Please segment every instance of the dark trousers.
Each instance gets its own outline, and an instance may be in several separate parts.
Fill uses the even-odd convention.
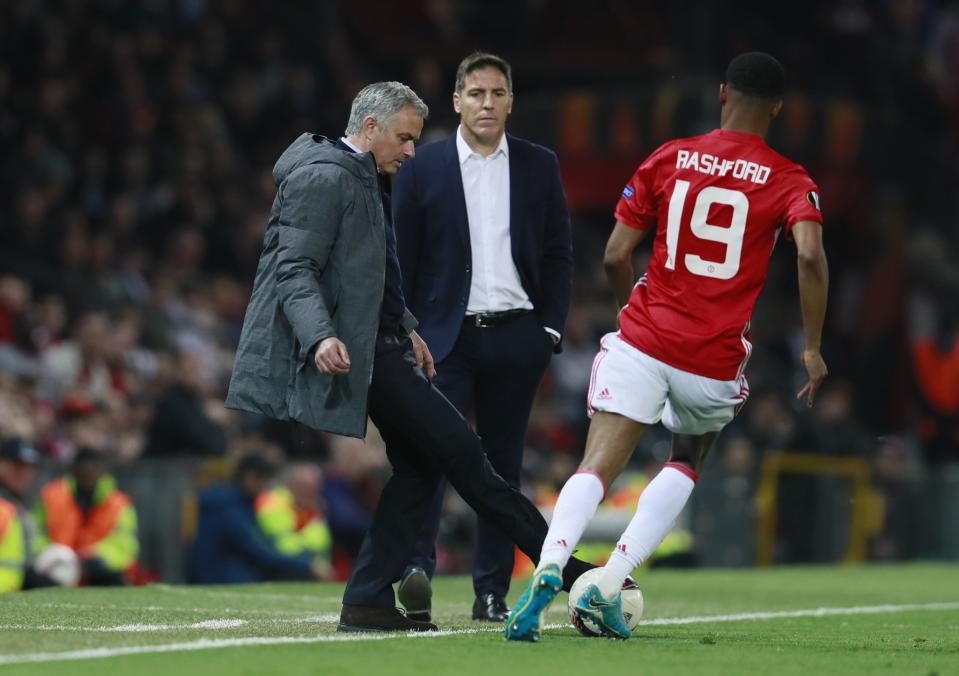
[[[547,530],[547,524],[534,505],[496,473],[487,458],[479,439],[459,412],[415,365],[409,337],[382,335],[378,337],[369,396],[369,415],[386,442],[386,451],[394,471],[383,491],[370,528],[364,540],[344,595],[344,604],[390,608],[396,604],[392,584],[400,579],[413,554],[414,544],[433,505],[441,478],[445,477],[480,516],[500,530],[526,554],[537,561]]]
[[[553,342],[534,314],[530,313],[492,327],[477,327],[466,318],[453,351],[438,365],[434,382],[459,411],[475,419],[476,429],[488,458],[494,469],[514,488],[519,488],[526,433],[533,400],[552,353]],[[472,576],[476,596],[488,593],[505,596],[508,591],[514,562],[514,544],[487,519],[479,518],[477,525],[477,538]],[[421,566],[430,578],[436,570],[435,544],[438,533],[446,484],[441,481],[427,518],[420,532],[411,566]]]

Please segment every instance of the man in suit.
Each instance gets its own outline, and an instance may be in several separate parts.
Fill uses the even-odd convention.
[[[481,442],[458,412],[428,379],[435,373],[428,348],[413,329],[416,322],[405,306],[388,203],[389,179],[413,156],[428,108],[411,89],[397,82],[380,82],[365,87],[354,99],[345,136],[336,142],[313,134],[303,134],[282,154],[273,171],[277,189],[236,357],[226,405],[283,420],[292,419],[319,430],[363,438],[369,416],[382,434],[394,473],[386,484],[345,591],[339,627],[340,631],[435,631],[435,624],[413,620],[396,610],[392,584],[400,579],[412,554],[418,530],[444,475],[472,508],[503,530],[525,553],[535,556],[542,546],[548,526],[533,504],[496,474],[483,452]],[[566,570],[566,589],[589,565],[572,559]]]
[[[509,63],[492,54],[477,52],[463,59],[457,71],[453,105],[461,120],[454,136],[425,146],[398,173],[393,195],[394,218],[406,300],[437,363],[435,383],[461,412],[473,417],[485,451],[496,471],[513,487],[519,487],[525,435],[534,396],[553,352],[559,351],[571,296],[572,252],[569,214],[554,152],[506,133],[506,121],[513,104],[511,69]],[[514,545],[488,521],[480,519],[474,565],[474,619],[503,621],[509,612],[505,602],[513,564]],[[412,617],[430,616],[430,579],[435,569],[435,543],[445,485],[442,485],[419,538],[416,553],[400,586],[400,599]]]

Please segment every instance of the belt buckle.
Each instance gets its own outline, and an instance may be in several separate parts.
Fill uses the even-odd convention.
[[[478,328],[487,328],[490,326],[485,323],[484,315],[481,313],[473,316],[474,318],[474,325]]]

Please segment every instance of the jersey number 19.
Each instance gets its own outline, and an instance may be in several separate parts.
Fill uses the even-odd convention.
[[[727,245],[723,262],[708,261],[695,254],[686,254],[683,259],[686,269],[696,275],[726,280],[735,276],[739,269],[744,235],[749,205],[746,195],[739,191],[712,186],[707,186],[698,193],[689,224],[692,234],[699,239],[717,242]],[[666,269],[675,270],[681,221],[690,183],[684,180],[676,180],[669,204],[666,235],[667,249]],[[726,205],[733,209],[729,228],[706,223],[710,208],[715,204]]]

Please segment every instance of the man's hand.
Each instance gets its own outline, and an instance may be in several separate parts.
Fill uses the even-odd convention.
[[[410,331],[410,338],[412,343],[417,366],[423,369],[428,378],[433,378],[436,373],[433,358],[426,344],[423,340],[415,331]]]
[[[349,372],[351,363],[345,344],[336,337],[331,337],[321,340],[316,349],[314,361],[317,368],[322,374],[333,375],[345,374]]]
[[[797,395],[797,399],[806,398],[806,403],[807,407],[812,407],[815,395],[828,371],[820,352],[816,350],[807,349],[802,352],[801,359],[808,375],[808,382],[800,391]]]

